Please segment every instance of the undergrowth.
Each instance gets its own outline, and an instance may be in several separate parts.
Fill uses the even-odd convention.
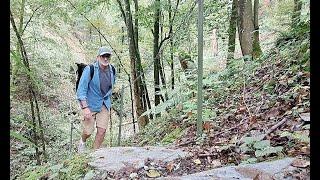
[[[83,155],[77,155],[79,154],[75,155],[71,158],[65,160],[58,164],[45,164],[41,166],[29,166],[22,175],[23,176],[18,177],[18,179],[31,179],[29,180],[38,179],[79,179],[85,177],[85,176],[89,171],[90,173],[90,168],[88,165],[88,158],[85,154]]]
[[[239,117],[244,118],[254,116],[259,119],[264,120],[264,114],[269,109],[259,109],[262,108],[272,108],[279,105],[281,101],[287,104],[289,109],[284,112],[280,111],[280,116],[287,115],[292,118],[298,118],[298,113],[309,112],[309,96],[305,96],[302,100],[298,101],[297,98],[299,92],[303,91],[305,87],[310,85],[310,81],[308,76],[310,69],[310,55],[309,48],[310,44],[309,33],[309,23],[302,22],[295,28],[285,32],[277,38],[274,48],[268,52],[265,52],[259,59],[251,61],[247,61],[242,58],[233,60],[227,68],[220,72],[210,74],[204,78],[203,83],[204,87],[203,116],[203,121],[211,121],[214,125],[215,130],[219,131],[223,131],[223,121],[234,118],[236,122],[241,122],[236,115],[242,107],[247,106],[247,112]],[[178,141],[173,138],[180,139],[187,135],[186,130],[191,126],[195,127],[196,117],[196,81],[189,81],[188,87],[190,96],[185,100],[181,100],[159,111],[166,115],[156,120],[151,120],[147,127],[135,136],[127,140],[126,144],[130,145],[134,144],[143,145],[157,145],[170,144]],[[290,107],[295,113],[291,114]],[[264,96],[267,100],[263,101]]]

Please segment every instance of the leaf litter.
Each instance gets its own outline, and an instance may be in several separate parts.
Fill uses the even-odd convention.
[[[184,135],[174,142],[174,146],[179,147],[190,153],[191,156],[184,158],[179,158],[170,162],[153,161],[152,159],[147,159],[144,166],[149,168],[133,169],[129,167],[112,175],[111,177],[129,177],[131,173],[136,173],[133,179],[138,178],[154,177],[179,176],[189,174],[229,165],[236,165],[246,163],[253,163],[280,158],[284,156],[297,157],[304,157],[297,160],[291,165],[299,169],[286,172],[286,176],[302,178],[308,175],[310,160],[309,128],[303,128],[310,123],[310,90],[309,92],[310,81],[309,73],[300,71],[295,73],[288,69],[288,65],[284,61],[280,61],[275,65],[267,61],[262,64],[262,67],[257,69],[246,84],[245,89],[229,89],[231,96],[218,99],[219,95],[211,89],[205,93],[205,97],[215,98],[215,102],[209,105],[215,107],[216,118],[204,123],[204,132],[206,136],[200,141],[196,138],[196,127],[195,123],[190,123]],[[271,178],[268,174],[257,173],[249,175],[254,179]],[[188,113],[181,118],[178,117],[175,123],[183,121],[188,122],[192,119],[191,114]],[[251,138],[256,138],[248,142],[244,142],[244,138]],[[212,109],[212,107],[203,107],[205,108]],[[284,131],[286,135],[281,135]]]

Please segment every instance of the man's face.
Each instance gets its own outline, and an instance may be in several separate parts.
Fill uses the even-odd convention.
[[[105,54],[101,56],[98,56],[99,61],[101,65],[105,66],[109,66],[108,65],[110,62],[111,55],[109,54]]]

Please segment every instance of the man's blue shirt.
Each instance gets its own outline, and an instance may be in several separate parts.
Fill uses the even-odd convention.
[[[116,74],[113,71],[110,64],[109,65],[110,74],[111,78],[111,84],[112,88],[103,96],[101,92],[100,86],[99,73],[100,69],[98,60],[93,64],[94,70],[94,74],[90,82],[90,67],[86,66],[83,71],[82,75],[80,79],[79,84],[77,91],[77,98],[79,101],[86,100],[89,108],[92,112],[100,112],[103,104],[104,103],[109,111],[110,111],[111,107],[111,100],[112,90],[115,83],[116,78]]]

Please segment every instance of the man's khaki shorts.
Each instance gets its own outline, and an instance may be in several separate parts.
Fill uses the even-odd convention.
[[[99,128],[107,129],[109,124],[110,115],[110,111],[108,111],[104,104],[102,107],[102,110],[99,112],[93,112],[92,118],[88,119],[90,120],[84,120],[84,118],[82,122],[84,133],[88,135],[93,133],[94,129],[94,125],[96,122],[96,127],[101,127]]]

